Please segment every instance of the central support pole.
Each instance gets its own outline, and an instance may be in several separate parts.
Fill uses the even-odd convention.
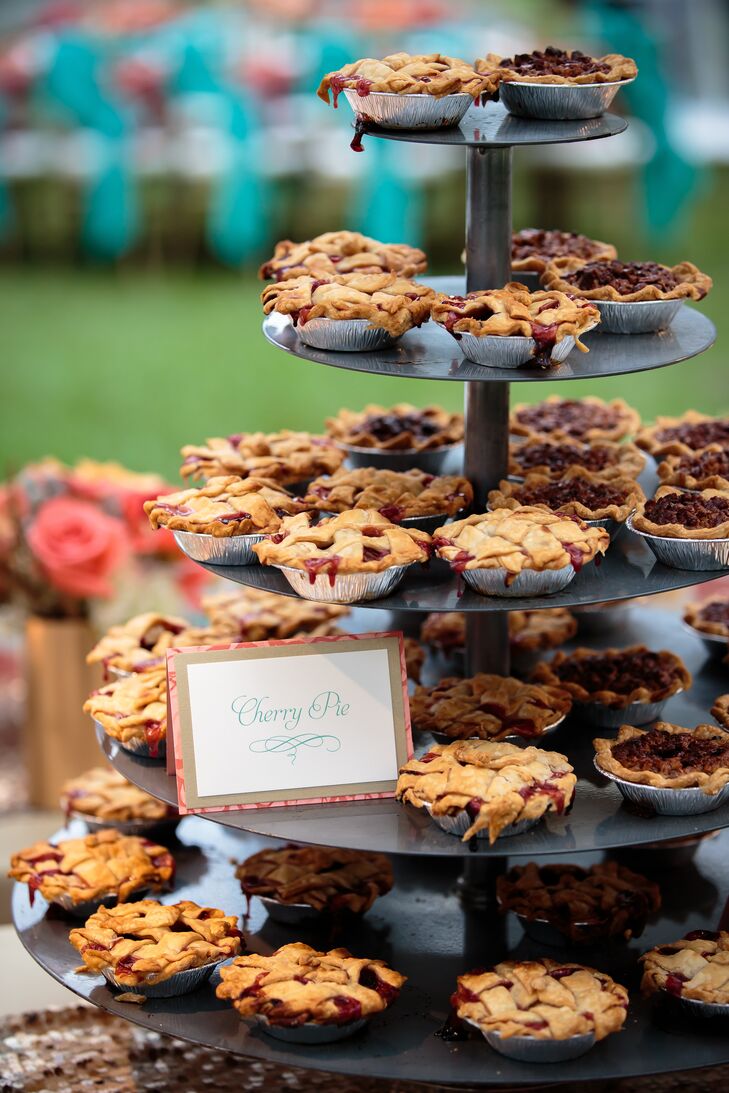
[[[511,279],[511,187],[512,149],[471,147],[467,150],[467,191],[466,236],[467,291],[500,287]],[[465,384],[465,474],[474,485],[476,512],[485,510],[487,493],[507,474],[508,451],[509,383],[471,382]],[[484,671],[509,674],[508,616],[506,612],[467,613],[466,666],[468,674]]]

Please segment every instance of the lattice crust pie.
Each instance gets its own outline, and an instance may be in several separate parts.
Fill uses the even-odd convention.
[[[389,408],[370,403],[360,412],[342,409],[335,418],[329,418],[326,422],[327,434],[338,442],[349,446],[391,450],[407,450],[424,451],[461,443],[464,436],[464,419],[461,413],[450,413],[437,406],[429,406],[421,409],[407,403],[401,403]]]
[[[574,637],[577,632],[577,620],[567,608],[551,608],[540,610],[512,611],[508,613],[509,638],[512,645],[522,651],[535,651],[555,648]],[[428,614],[421,628],[421,641],[445,651],[465,648],[465,616],[458,612]]]
[[[605,973],[576,963],[563,963],[544,957],[533,961],[502,961],[491,970],[474,972],[459,977],[454,1002],[458,1018],[475,1024],[484,1032],[497,1032],[502,1038],[523,1037],[557,1040],[593,1033],[598,1041],[620,1030],[626,1020],[629,992]]]
[[[602,528],[588,526],[577,518],[557,515],[537,506],[523,506],[515,510],[501,509],[483,514],[475,514],[437,529],[432,539],[438,555],[446,559],[455,571],[486,568],[503,568],[507,570],[507,581],[525,570],[541,571],[560,569],[571,564],[578,570],[608,549],[610,535]]]
[[[221,537],[277,532],[283,518],[306,510],[306,506],[274,481],[250,477],[218,476],[209,479],[203,487],[186,489],[145,502],[144,507],[153,528],[165,527],[171,530],[180,530]]]
[[[114,769],[106,767],[97,767],[65,782],[61,790],[60,804],[66,815],[72,812],[81,814],[94,820],[111,823],[139,821],[153,823],[161,822],[177,815],[175,810],[132,784]]]
[[[568,713],[572,705],[571,696],[561,687],[526,683],[512,677],[480,673],[467,679],[451,677],[442,680],[434,687],[418,686],[410,700],[410,709],[413,726],[416,730],[442,733],[453,739],[481,739],[500,740],[510,735],[537,737]]]
[[[259,278],[280,281],[302,276],[327,277],[353,273],[395,273],[407,279],[427,269],[426,255],[422,250],[403,244],[382,243],[357,232],[343,230],[324,233],[301,243],[284,240],[276,244],[273,257],[259,268]]]
[[[657,471],[662,484],[695,490],[711,489],[729,491],[729,447],[723,447],[719,444],[712,444],[698,452],[681,455],[668,455],[658,466]]]
[[[386,1009],[398,996],[406,977],[388,967],[383,961],[355,958],[343,947],[320,953],[304,943],[292,943],[281,947],[268,956],[253,953],[237,957],[231,965],[221,968],[221,982],[215,991],[218,998],[230,1000],[242,1018],[265,1017],[270,1024],[289,1027],[312,1023],[322,1025],[342,1025],[372,1016]]]
[[[711,710],[712,715],[724,729],[729,730],[729,694],[725,694],[717,698]]]
[[[174,875],[174,860],[167,849],[145,838],[123,835],[111,828],[85,837],[60,841],[56,844],[40,841],[12,856],[9,877],[28,884],[31,901],[37,890],[48,901],[70,900],[74,905],[102,898],[112,897],[123,904],[135,890],[151,888],[158,890],[167,885]]]
[[[511,257],[511,268],[513,272],[529,271],[536,273],[542,273],[551,260],[558,257],[572,256],[585,261],[610,260],[617,258],[617,251],[613,245],[592,239],[580,234],[553,229],[542,229],[526,228],[512,234]]]
[[[510,445],[508,471],[509,475],[523,477],[531,473],[559,479],[574,467],[581,467],[595,478],[608,479],[613,477],[635,479],[645,467],[645,458],[636,446],[630,443],[620,444],[608,441],[590,444],[575,442],[532,439]]]
[[[102,726],[108,735],[126,745],[147,744],[152,756],[160,742],[166,739],[167,715],[167,693],[166,670],[163,666],[113,681],[92,693],[84,704],[83,710]]]
[[[505,875],[497,878],[497,896],[502,912],[511,911],[529,921],[547,922],[572,941],[594,941],[613,937],[627,939],[642,934],[647,917],[661,908],[660,889],[655,883],[612,860],[586,868],[564,863],[539,866],[534,862],[514,867]]]
[[[707,1003],[729,1005],[729,932],[698,929],[686,934],[682,939],[653,948],[640,957],[643,968],[641,988],[645,994],[663,991],[673,995]]]
[[[626,724],[620,728],[617,738],[593,740],[597,761],[600,768],[626,781],[662,788],[679,789],[696,787],[713,796],[729,782],[729,734],[716,726],[702,725],[689,729],[666,722],[658,722],[647,731]]]
[[[101,663],[105,671],[110,668],[126,672],[143,671],[159,664],[167,649],[175,646],[179,637],[190,625],[182,618],[154,613],[144,613],[130,618],[126,623],[112,626],[87,655],[86,659],[89,664]]]
[[[302,847],[288,846],[281,849],[267,848],[249,857],[236,868],[236,875],[246,896],[264,896],[285,904],[306,904],[320,911],[335,912],[346,910],[358,914],[366,912],[378,897],[390,891],[393,881],[391,864],[388,858],[381,854],[312,846]]]
[[[295,326],[303,325],[311,319],[325,318],[335,320],[366,319],[371,327],[383,328],[393,337],[397,337],[428,320],[434,293],[432,289],[393,273],[366,274],[352,273],[327,279],[304,276],[268,285],[261,294],[264,313],[269,314],[273,311],[290,316]]]
[[[690,410],[679,417],[657,417],[653,425],[643,427],[637,434],[635,440],[637,445],[656,457],[691,455],[704,449],[710,445],[717,444],[725,449],[729,448],[729,418],[717,418]]]
[[[226,635],[235,635],[231,640],[255,642],[269,640],[278,640],[304,636],[326,636],[341,632],[335,623],[351,613],[347,607],[285,597],[254,588],[244,588],[233,592],[225,592],[202,598],[202,606],[213,630]]]
[[[586,353],[588,349],[578,338],[600,322],[598,308],[574,300],[563,292],[530,291],[527,287],[517,282],[511,282],[502,289],[469,292],[466,296],[438,294],[431,310],[432,318],[456,338],[466,332],[476,336],[519,336],[532,338],[548,350],[568,336],[575,337],[577,348]]]
[[[581,399],[562,399],[557,396],[551,396],[537,404],[518,404],[513,410],[510,419],[510,433],[532,439],[588,443],[599,441],[621,441],[640,426],[640,418],[637,412],[621,399],[615,399],[608,403],[594,396],[586,396]]]
[[[494,509],[509,509],[514,511],[523,506],[543,506],[551,511],[566,515],[576,516],[584,520],[609,519],[622,523],[645,497],[640,486],[635,480],[616,477],[606,481],[598,478],[579,466],[571,467],[561,478],[553,478],[535,473],[528,474],[522,484],[506,480],[500,481],[498,490],[492,490],[488,495],[489,508]]]
[[[729,639],[729,596],[725,597],[717,597],[698,603],[690,603],[685,606],[683,617],[684,621],[693,628],[703,633],[715,635]]]
[[[577,780],[565,755],[539,749],[533,746],[521,747],[504,742],[465,740],[446,745],[434,744],[421,759],[413,758],[401,768],[396,791],[397,799],[428,810],[435,816],[452,816],[466,810],[472,823],[462,838],[465,842],[482,830],[487,830],[492,845],[506,826],[526,820],[537,820],[550,810],[562,814],[572,801]]]
[[[312,482],[304,499],[307,505],[324,511],[341,512],[356,508],[376,510],[390,521],[397,523],[407,518],[443,515],[452,515],[471,504],[473,497],[473,490],[468,480],[460,476],[450,475],[437,477],[415,468],[407,471],[394,471],[381,468],[363,467],[352,470],[342,468],[333,475],[320,477]]]
[[[633,703],[655,703],[691,687],[692,678],[680,657],[669,651],[651,651],[644,645],[635,645],[621,649],[592,650],[587,648],[579,648],[570,653],[557,652],[550,661],[538,664],[533,676],[535,680],[565,687],[577,703],[599,703],[613,709],[621,709]]]
[[[93,972],[100,972],[106,968],[112,972],[116,981],[131,990],[142,983],[149,985],[165,981],[175,974],[221,961],[234,956],[240,951],[242,935],[237,926],[237,918],[215,908],[202,907],[189,900],[163,906],[157,900],[146,899],[130,904],[123,904],[109,908],[103,906],[88,919],[83,927],[71,930],[69,940],[80,954],[86,967]]]
[[[478,72],[494,76],[501,82],[512,82],[542,84],[585,84],[608,83],[633,79],[637,74],[637,66],[633,60],[618,54],[609,54],[596,59],[577,50],[566,51],[550,46],[543,51],[536,50],[506,58],[490,53],[474,63]]]
[[[729,493],[709,489],[698,492],[688,492],[661,485],[654,496],[638,509],[633,519],[633,525],[636,529],[655,536],[692,539],[723,539],[729,537]]]
[[[400,52],[385,57],[381,60],[370,58],[360,59],[324,76],[317,91],[319,97],[328,104],[330,89],[334,108],[338,106],[338,98],[344,88],[353,90],[360,96],[366,96],[373,92],[386,92],[401,95],[428,95],[438,98],[452,94],[468,94],[475,100],[484,95],[491,95],[498,87],[498,78],[480,74],[463,60],[439,54],[416,55]]]
[[[321,474],[330,474],[340,466],[345,456],[328,437],[285,430],[277,433],[241,433],[222,438],[210,438],[201,446],[188,445],[182,448],[183,463],[181,469],[182,476],[207,479],[218,476],[234,475],[272,480],[282,484],[303,482]]]
[[[356,509],[322,521],[311,527],[306,513],[284,521],[281,533],[254,545],[254,550],[263,564],[293,567],[308,573],[312,581],[321,573],[328,574],[332,583],[338,573],[380,572],[393,566],[406,566],[416,562],[426,562],[430,555],[431,536],[414,528],[404,528],[391,523],[374,510]]]
[[[556,259],[548,265],[541,279],[546,288],[571,294],[583,300],[598,300],[620,302],[631,302],[687,298],[699,300],[706,296],[714,282],[689,261],[670,267],[651,262],[628,262],[613,261],[584,263],[581,259],[566,257]]]

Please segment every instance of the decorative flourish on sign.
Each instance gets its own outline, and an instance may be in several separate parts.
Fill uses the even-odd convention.
[[[259,753],[278,754],[288,756],[292,765],[295,763],[300,747],[318,748],[324,747],[327,752],[335,752],[341,749],[341,739],[333,735],[324,735],[312,733],[301,733],[293,736],[273,736],[253,741],[249,746],[250,752]]]

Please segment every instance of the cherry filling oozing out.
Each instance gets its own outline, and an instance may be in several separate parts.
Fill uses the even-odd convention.
[[[366,77],[350,75],[345,75],[341,73],[336,73],[331,76],[329,81],[332,94],[332,100],[334,108],[338,108],[338,104],[339,96],[345,88],[354,90],[359,97],[366,97],[371,93],[372,81]]]
[[[131,954],[120,959],[116,964],[114,970],[114,975],[118,977],[134,975],[134,971],[135,957]]]
[[[338,1011],[336,1022],[338,1024],[345,1024],[362,1018],[362,1007],[358,1000],[346,995],[333,996],[332,1001]]]
[[[365,148],[362,142],[362,138],[367,131],[368,120],[363,115],[357,114],[355,118],[354,131],[353,137],[350,143],[350,149],[355,152],[364,152]]]
[[[535,322],[531,322],[532,337],[536,344],[533,356],[534,363],[541,368],[548,368],[552,363],[552,355],[557,339],[559,323],[545,325]]]
[[[399,988],[393,986],[378,976],[373,968],[369,967],[365,967],[360,974],[359,981],[361,985],[369,989],[375,990],[377,994],[381,997],[385,1005],[388,1006],[397,999],[400,993]]]
[[[334,587],[337,574],[341,564],[341,558],[337,555],[332,555],[321,558],[304,559],[304,565],[309,577],[309,583],[313,586],[318,575],[325,572],[328,575],[330,587]]]
[[[519,790],[519,794],[526,803],[532,798],[539,795],[545,795],[551,798],[554,803],[554,810],[559,814],[564,813],[566,804],[566,796],[564,791],[554,783],[556,779],[564,776],[565,772],[555,772],[555,775],[550,779],[543,781],[536,781],[528,785],[524,786]]]
[[[150,758],[157,758],[159,754],[159,748],[160,742],[165,733],[165,727],[161,721],[157,720],[148,720],[144,724],[145,741],[149,751]]]

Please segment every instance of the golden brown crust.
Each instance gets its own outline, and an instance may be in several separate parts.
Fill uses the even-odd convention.
[[[678,417],[658,416],[654,424],[642,427],[635,437],[635,444],[657,458],[675,455],[690,455],[704,449],[711,443],[718,443],[724,448],[729,447],[729,418],[716,418],[693,410],[689,410]]]
[[[508,613],[509,636],[512,648],[521,652],[553,649],[574,637],[578,628],[576,617],[567,608],[551,608],[538,610],[512,611]],[[460,611],[428,614],[421,627],[420,637],[423,642],[445,651],[464,648],[466,631],[465,617]]]
[[[394,338],[429,320],[434,291],[428,287],[393,273],[366,274],[352,273],[323,279],[304,276],[270,284],[261,293],[264,314],[269,314],[273,311],[290,316],[295,326],[301,326],[310,320],[320,318],[339,320],[366,319],[371,326],[385,330]]]
[[[318,475],[331,473],[343,463],[344,455],[329,438],[299,431],[283,430],[276,433],[240,433],[221,438],[210,438],[202,445],[187,445],[182,448],[183,463],[179,472],[184,477],[209,479],[216,476],[235,475],[242,478],[251,477],[274,481],[283,485],[302,482]]]
[[[580,964],[557,961],[544,957],[532,961],[502,961],[491,970],[474,972],[459,977],[455,1000],[456,1013],[459,1018],[476,1025],[484,1032],[495,1032],[504,1039],[518,1036],[546,1040],[565,1040],[574,1036],[594,1034],[597,1041],[621,1029],[627,1016],[628,991],[605,973]]]
[[[274,639],[278,640],[304,636],[325,636],[341,632],[335,623],[350,614],[350,609],[343,606],[280,596],[263,590],[245,587],[231,592],[218,593],[202,598],[202,607],[210,622],[212,630],[222,635],[235,635],[231,640],[256,642]]]
[[[381,468],[362,467],[351,470],[342,467],[331,476],[322,476],[311,483],[304,499],[305,503],[312,508],[333,512],[342,512],[356,508],[373,509],[393,522],[398,523],[407,518],[446,515],[450,516],[469,506],[473,499],[473,490],[468,480],[460,476],[450,475],[437,477],[415,468],[407,471],[394,471]]]
[[[598,479],[621,478],[636,479],[645,467],[645,457],[634,444],[603,441],[591,444],[582,444],[576,441],[562,441],[536,437],[510,445],[508,470],[509,476],[523,478],[529,474],[540,474],[550,478],[560,478],[575,466],[582,467]]]
[[[167,649],[173,647],[190,624],[183,618],[150,612],[134,616],[122,624],[112,626],[87,655],[86,660],[89,664],[101,663],[105,670],[112,668],[125,673],[140,670],[160,664]]]
[[[625,724],[620,727],[617,737],[608,739],[598,738],[593,741],[596,765],[600,769],[628,782],[660,788],[680,789],[698,787],[708,795],[714,795],[729,782],[729,765],[719,767],[710,773],[700,770],[689,770],[670,775],[649,769],[635,769],[625,766],[613,753],[617,745],[656,733],[672,735],[687,734],[698,741],[717,741],[723,743],[729,740],[725,731],[712,725],[698,725],[693,730],[660,720],[649,731]],[[674,764],[674,768],[680,770],[681,764]]]
[[[147,743],[153,752],[153,743],[157,744],[166,738],[167,716],[167,690],[166,669],[164,665],[116,680],[91,693],[82,709],[102,726],[106,734],[126,745]]]
[[[641,487],[636,481],[625,478],[613,477],[607,482],[598,478],[579,466],[574,466],[559,479],[534,473],[527,475],[524,481],[520,483],[504,480],[499,483],[499,489],[488,492],[488,500],[490,509],[508,509],[513,511],[525,505],[543,506],[551,511],[566,515],[573,515],[587,521],[602,519],[610,519],[622,523],[645,498]]]
[[[368,404],[362,411],[340,410],[336,417],[325,420],[328,435],[339,443],[347,446],[371,448],[389,451],[425,451],[462,443],[464,435],[464,419],[462,414],[448,412],[435,405],[420,408],[408,403],[400,403],[388,408],[377,404]]]
[[[402,277],[409,278],[426,270],[427,260],[424,251],[404,244],[383,243],[357,232],[342,230],[322,234],[301,243],[283,240],[276,243],[273,256],[259,268],[259,278],[280,281],[302,276],[327,277],[355,273],[395,273]]]
[[[356,958],[343,948],[320,952],[299,942],[283,946],[267,956],[252,953],[237,957],[232,964],[221,969],[221,982],[216,991],[217,998],[230,1000],[242,1018],[265,1017],[270,1024],[290,1027],[304,1024],[341,1025],[382,1012],[397,996],[407,978],[389,967],[383,961]]]
[[[698,602],[690,602],[684,607],[683,620],[694,629],[707,634],[712,634],[729,639],[729,597],[714,597]]]
[[[481,673],[466,679],[451,677],[442,680],[434,687],[418,686],[410,699],[411,720],[415,730],[442,733],[451,739],[486,739],[495,741],[515,736],[529,739],[538,737],[569,713],[573,702],[569,693],[560,687],[546,684],[525,683],[513,677]]]
[[[634,516],[632,522],[635,529],[654,536],[669,538],[679,538],[691,540],[712,540],[729,538],[729,494],[720,490],[708,490],[689,492],[662,485],[655,493],[654,498],[641,504]],[[693,519],[691,511],[706,501],[710,506],[715,500],[721,520],[710,526],[691,526],[679,521],[684,510],[690,522],[699,524],[699,518]],[[676,518],[664,523],[658,523],[655,518],[657,514],[653,507],[653,502],[659,502],[664,498],[676,498],[674,509]]]
[[[640,427],[640,418],[637,412],[622,399],[615,399],[608,402],[594,396],[586,396],[580,399],[563,399],[555,395],[535,404],[518,404],[513,408],[510,418],[510,433],[529,438],[550,439],[560,441],[578,441],[583,443],[607,440],[620,441]]]
[[[318,97],[328,103],[331,89],[334,107],[343,88],[355,90],[360,96],[373,92],[384,92],[402,95],[428,95],[438,98],[452,94],[468,94],[475,100],[484,94],[492,94],[498,86],[498,80],[490,75],[482,75],[463,60],[439,54],[416,55],[400,52],[385,57],[381,60],[370,58],[360,59],[325,75],[322,79],[317,92]]]
[[[697,930],[689,933],[682,939],[658,946],[639,957],[644,969],[640,989],[646,994],[662,991],[679,996],[707,1003],[729,1005],[729,933],[723,931]]]
[[[393,887],[391,860],[382,854],[314,846],[301,847],[287,846],[282,848],[267,848],[250,856],[237,867],[236,875],[246,896],[264,896],[285,904],[306,904],[319,911],[334,912],[345,910],[358,914],[366,912],[379,896],[386,894]]]
[[[115,770],[109,767],[98,767],[88,770],[63,784],[60,795],[60,807],[67,815],[72,812],[112,825],[116,822],[140,821],[152,824],[161,822],[177,815],[176,810],[148,794],[131,783]]]
[[[569,653],[558,651],[549,662],[540,662],[533,675],[534,680],[564,687],[572,696],[576,703],[598,703],[613,709],[622,709],[636,702],[649,703],[661,701],[690,687],[693,679],[681,659],[674,653],[664,650],[656,652],[649,650],[644,644],[621,648],[597,650],[581,647]]]
[[[618,82],[631,80],[636,77],[638,70],[634,60],[615,53],[593,58],[578,51],[563,51],[548,46],[544,52],[538,51],[509,58],[502,58],[499,54],[490,53],[475,62],[475,68],[480,73],[491,76],[501,82],[560,85],[575,85]]]
[[[307,510],[307,506],[274,481],[250,477],[242,479],[236,476],[219,476],[211,478],[201,488],[189,488],[145,502],[144,509],[154,529],[162,527],[208,535],[220,538],[244,535],[271,533],[279,529],[282,518]]]
[[[630,292],[622,292],[612,284],[603,284],[593,288],[582,288],[572,279],[573,275],[584,269],[587,263],[578,258],[564,257],[551,261],[542,275],[541,280],[546,289],[568,293],[580,299],[619,302],[634,302],[683,299],[699,300],[706,296],[713,284],[712,279],[701,271],[691,262],[685,261],[671,267],[663,266],[657,263],[649,263],[670,276],[677,282],[668,289],[653,283],[647,283]],[[637,263],[616,263],[612,264],[627,269],[645,264]],[[590,268],[598,263],[590,263]],[[607,266],[608,262],[599,264]]]
[[[396,793],[397,799],[428,810],[435,816],[453,816],[469,808],[469,818],[473,821],[463,836],[464,843],[482,830],[488,830],[490,844],[494,843],[504,829],[512,824],[527,820],[539,820],[548,810],[562,814],[574,795],[576,780],[573,769],[564,755],[539,749],[533,746],[521,747],[504,742],[466,740],[444,745],[435,743],[423,757],[410,759],[400,770]]]
[[[611,244],[589,238],[581,234],[552,229],[540,229],[526,228],[512,234],[511,268],[513,272],[527,271],[541,274],[552,259],[568,255],[578,257],[585,261],[611,260],[617,257],[616,248]]]
[[[718,697],[711,709],[711,714],[723,729],[729,730],[729,694],[725,694]]]
[[[712,444],[697,452],[686,453],[682,455],[668,455],[657,467],[658,476],[663,484],[694,490],[714,489],[729,492],[729,448],[716,444]]]
[[[63,840],[56,844],[40,841],[12,856],[9,877],[29,885],[31,898],[36,890],[49,902],[68,901],[74,905],[106,897],[114,897],[123,904],[133,892],[150,887],[157,890],[165,886],[174,875],[174,860],[167,849],[147,839],[124,835],[113,829],[105,830],[79,838]]]

